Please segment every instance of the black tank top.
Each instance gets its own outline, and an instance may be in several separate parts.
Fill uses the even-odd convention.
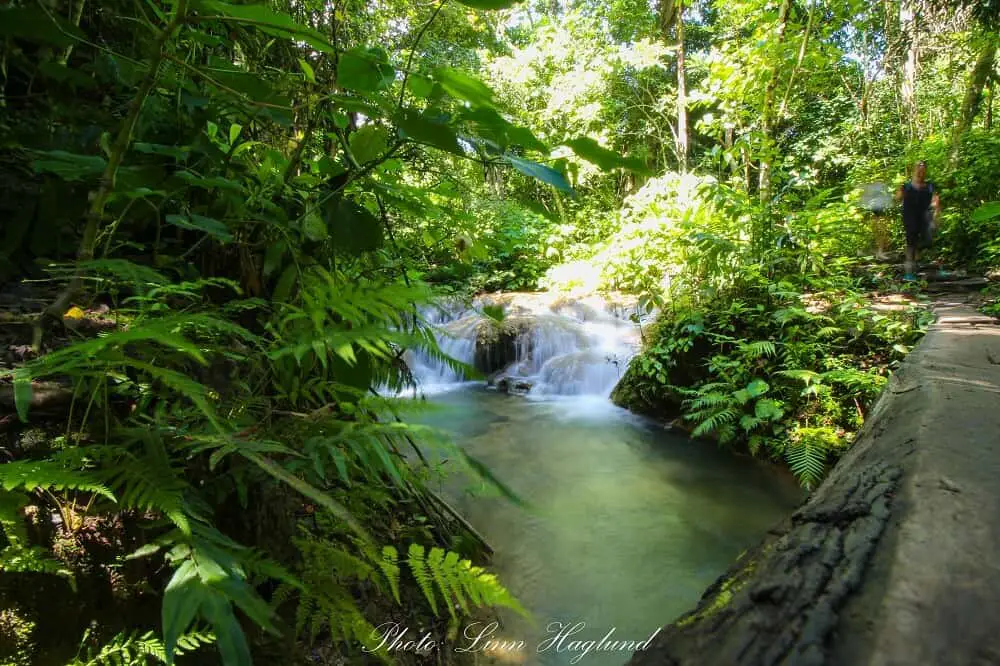
[[[909,181],[904,185],[902,201],[903,209],[903,217],[906,219],[918,220],[922,219],[930,207],[934,191],[933,183],[929,182],[925,182],[923,188],[917,188]]]

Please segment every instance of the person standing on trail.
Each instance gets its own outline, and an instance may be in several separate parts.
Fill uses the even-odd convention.
[[[916,271],[919,248],[929,237],[932,222],[940,212],[940,198],[932,182],[926,181],[926,161],[918,161],[914,168],[912,178],[901,186],[896,194],[896,201],[902,201],[902,218],[906,239],[906,256],[904,266],[904,280],[913,282],[916,278]]]

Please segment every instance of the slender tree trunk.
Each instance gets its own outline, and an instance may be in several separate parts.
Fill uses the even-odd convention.
[[[985,128],[987,131],[991,131],[993,127],[993,106],[997,79],[995,77],[990,79],[989,86],[989,90],[985,114]]]
[[[763,142],[759,168],[758,193],[761,202],[770,201],[771,193],[772,150],[774,126],[776,117],[775,96],[779,78],[777,65],[771,67],[771,75],[765,90],[762,112],[762,128]],[[782,0],[779,12],[776,40],[776,45],[780,47],[784,40],[792,0]]]
[[[660,33],[664,44],[675,48],[677,60],[677,96],[676,100],[677,118],[677,125],[675,135],[675,150],[677,157],[679,169],[682,173],[687,171],[688,141],[686,82],[686,70],[684,45],[683,0],[658,0],[657,9]]]
[[[919,56],[919,44],[916,11],[912,0],[901,0],[899,14],[900,29],[906,46],[906,58],[903,65],[903,72],[900,89],[902,104],[902,112],[906,116],[903,124],[907,127],[908,138],[911,142],[918,138],[917,123],[916,85]]]
[[[68,308],[70,301],[82,286],[82,271],[79,265],[93,259],[98,232],[105,215],[107,203],[113,191],[117,174],[130,144],[142,109],[157,80],[162,63],[166,56],[165,52],[167,44],[177,30],[181,28],[187,15],[188,0],[177,0],[173,17],[155,41],[147,70],[129,106],[126,116],[121,123],[97,188],[90,195],[90,203],[86,213],[83,234],[77,254],[78,265],[69,283],[53,303],[46,307],[41,318],[36,323],[33,338],[33,347],[37,353],[41,346],[45,323],[52,320],[59,321]]]
[[[687,116],[686,81],[683,10],[683,0],[677,0],[676,19],[677,53],[677,138],[678,156],[681,172],[686,174],[689,146],[689,140]]]
[[[804,60],[805,55],[807,51],[814,19],[816,6],[819,2],[812,2],[809,9],[807,23],[800,47],[795,65],[791,73],[779,110],[779,117],[783,118],[786,114],[789,97],[793,89],[796,78]]]
[[[965,95],[958,120],[954,127],[951,144],[950,163],[953,168],[957,162],[960,145],[965,134],[971,127],[978,112],[983,96],[983,91],[987,81],[992,73],[996,57],[997,45],[995,41],[989,39],[984,46],[969,77]]]

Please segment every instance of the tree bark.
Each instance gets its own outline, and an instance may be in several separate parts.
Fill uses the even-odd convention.
[[[677,148],[680,171],[686,174],[689,143],[687,115],[685,50],[684,41],[683,0],[677,0],[676,19],[675,18],[677,43]]]
[[[676,100],[677,122],[675,136],[675,150],[678,162],[679,170],[683,173],[687,171],[688,140],[686,86],[686,72],[684,42],[683,9],[683,0],[658,0],[657,10],[660,34],[665,45],[675,48],[677,57],[677,96]]]
[[[970,74],[964,98],[958,120],[954,128],[951,144],[950,163],[953,168],[957,162],[958,155],[963,137],[971,127],[980,107],[983,96],[984,87],[992,72],[996,58],[997,45],[994,40],[988,40],[984,46]]]
[[[774,127],[776,118],[775,97],[779,77],[777,65],[771,67],[771,76],[765,90],[762,111],[762,128],[763,142],[759,168],[758,191],[759,198],[762,203],[770,202],[771,194],[772,148]],[[779,12],[777,32],[775,42],[779,48],[784,41],[791,4],[791,0],[783,0]]]
[[[987,131],[991,131],[993,127],[993,107],[997,77],[992,77],[989,82],[989,92],[986,106],[985,119],[985,128]]]

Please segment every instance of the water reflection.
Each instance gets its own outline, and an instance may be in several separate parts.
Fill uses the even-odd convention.
[[[704,590],[735,558],[796,506],[803,496],[793,481],[762,465],[668,433],[660,427],[617,408],[601,397],[542,400],[505,396],[478,389],[463,389],[433,398],[443,409],[421,420],[451,432],[457,442],[533,506],[528,512],[497,496],[482,496],[455,479],[444,482],[441,490],[496,549],[493,566],[505,584],[535,616],[535,625],[505,614],[502,636],[525,641],[526,649],[514,661],[542,666],[570,663],[580,652],[536,651],[550,622],[586,623],[586,628],[568,640],[599,640],[614,626],[613,640],[641,640],[694,605]],[[597,666],[625,663],[628,653],[592,652],[575,663]]]

